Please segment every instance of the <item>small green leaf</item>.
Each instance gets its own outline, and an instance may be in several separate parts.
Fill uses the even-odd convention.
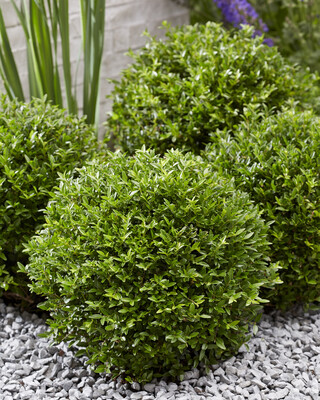
[[[104,365],[100,365],[96,368],[95,368],[94,372],[97,373],[101,373],[105,372],[105,367]]]
[[[223,350],[227,350],[226,349],[223,339],[219,338],[217,338],[216,341],[217,346],[221,349]]]

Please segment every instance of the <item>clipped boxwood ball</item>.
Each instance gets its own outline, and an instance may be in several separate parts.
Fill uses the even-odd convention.
[[[247,195],[234,189],[233,183],[215,174],[202,159],[191,154],[185,155],[178,151],[171,151],[161,158],[152,151],[139,150],[133,158],[120,153],[109,153],[105,164],[95,160],[81,169],[77,178],[61,177],[59,189],[48,203],[44,228],[26,246],[31,259],[26,269],[32,281],[32,291],[48,297],[42,308],[52,313],[51,332],[58,341],[63,340],[82,345],[93,363],[101,363],[96,371],[112,371],[115,376],[123,372],[128,380],[149,381],[155,376],[176,376],[201,362],[208,366],[221,357],[230,357],[247,338],[248,323],[254,321],[260,308],[259,289],[264,286],[272,286],[277,281],[276,266],[268,268],[268,256],[267,227]]]
[[[27,104],[16,101],[9,101],[3,96],[0,100],[0,293],[4,290],[9,290],[26,296],[28,291],[24,276],[17,275],[17,262],[23,263],[27,261],[26,255],[22,253],[23,247],[23,242],[28,241],[44,221],[43,210],[46,206],[50,193],[55,185],[59,173],[81,166],[86,159],[91,157],[97,148],[97,142],[93,129],[85,124],[84,120],[65,115],[65,112],[40,100],[35,100]]]
[[[272,244],[270,256],[273,262],[280,261],[282,269],[280,275],[284,283],[269,293],[270,301],[279,307],[284,308],[295,302],[309,303],[320,300],[320,144],[320,119],[309,112],[301,113],[294,111],[288,111],[260,122],[243,124],[235,134],[234,139],[226,137],[217,145],[208,147],[206,156],[217,166],[235,177],[237,187],[250,193],[251,197],[260,207],[266,220],[272,222],[269,232],[269,239]]]
[[[212,139],[212,133],[217,130],[232,129],[242,121],[245,107],[254,106],[257,111],[263,109],[265,113],[277,112],[290,97],[301,103],[301,107],[307,107],[307,103],[316,95],[314,92],[316,79],[313,75],[298,70],[296,66],[289,65],[275,47],[271,48],[264,44],[261,37],[252,38],[252,28],[246,27],[240,30],[228,31],[218,24],[209,22],[205,25],[184,26],[167,30],[167,41],[162,41],[151,38],[139,54],[130,53],[134,63],[123,72],[121,81],[115,83],[115,87],[111,97],[113,101],[112,113],[107,121],[107,139],[113,135],[116,146],[131,154],[144,145],[155,149],[157,153],[163,154],[167,149],[176,148],[198,154]]]

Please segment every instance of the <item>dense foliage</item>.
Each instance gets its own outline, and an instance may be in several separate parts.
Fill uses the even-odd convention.
[[[114,376],[124,372],[128,380],[150,381],[153,376],[176,375],[202,362],[208,366],[221,357],[229,357],[247,340],[248,324],[256,319],[262,300],[259,296],[260,286],[272,287],[277,280],[276,265],[272,268],[268,264],[267,226],[246,194],[234,189],[233,182],[213,173],[208,164],[199,157],[172,150],[162,158],[151,151],[139,150],[133,158],[119,153],[108,153],[105,164],[95,160],[81,169],[76,179],[67,174],[61,176],[59,189],[48,204],[44,228],[27,244],[30,261],[26,269],[33,283],[32,290],[48,298],[41,307],[51,313],[51,332],[57,340],[66,340],[84,347],[92,363],[100,363],[97,371],[112,371]]]
[[[233,29],[233,27],[241,28],[241,23],[245,23],[253,26],[257,35],[265,34],[265,42],[271,45],[275,45],[283,56],[290,61],[304,67],[308,67],[313,71],[320,72],[320,65],[319,61],[320,55],[320,2],[312,0],[270,0],[266,1],[256,0],[180,0],[190,7],[191,23],[206,23],[207,21],[222,22],[227,29]]]
[[[283,55],[292,62],[297,63],[304,67],[308,67],[313,71],[320,73],[320,65],[319,61],[320,57],[320,2],[312,0],[293,0],[289,1],[285,0],[268,0],[268,2],[262,2],[258,0],[250,0],[265,22],[268,24],[269,30],[268,36],[273,38],[275,44]]]
[[[206,156],[218,167],[235,177],[237,187],[249,193],[254,201],[260,206],[266,221],[273,221],[269,233],[272,244],[270,256],[273,261],[280,261],[282,268],[280,276],[284,283],[269,293],[271,301],[281,307],[285,307],[296,301],[308,303],[320,300],[320,158],[320,119],[310,112],[300,113],[293,111],[288,111],[260,122],[246,121],[234,135],[234,140],[228,135],[220,141],[220,145],[208,147]]]
[[[107,137],[114,135],[116,144],[130,154],[143,145],[154,148],[157,152],[163,154],[167,149],[174,148],[199,153],[212,138],[212,133],[219,129],[231,129],[241,121],[246,107],[254,105],[257,110],[264,108],[266,113],[278,111],[290,97],[304,106],[311,100],[316,77],[306,73],[299,72],[298,68],[287,64],[278,51],[263,44],[263,39],[259,37],[252,39],[253,30],[247,26],[239,31],[228,31],[219,25],[212,23],[204,25],[185,26],[167,30],[167,41],[151,39],[139,54],[131,54],[135,62],[122,73],[122,80],[116,83],[112,94],[113,110],[107,122]]]
[[[50,193],[55,185],[59,173],[81,166],[84,160],[91,156],[97,148],[97,143],[93,130],[80,119],[65,115],[64,111],[46,104],[44,100],[35,100],[28,104],[21,103],[17,101],[8,101],[3,96],[0,101],[0,260],[0,291],[9,289],[21,293],[26,289],[25,277],[18,279],[17,272],[17,262],[26,262],[26,256],[22,252],[24,242],[30,239],[36,230],[44,221],[43,210],[46,206]]]

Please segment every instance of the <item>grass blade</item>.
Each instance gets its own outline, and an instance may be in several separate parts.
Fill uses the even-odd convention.
[[[32,39],[31,41],[36,59],[35,61],[38,67],[40,79],[40,83],[43,89],[44,94],[48,94],[48,99],[53,101],[53,103],[63,107],[59,76],[57,67],[54,64],[52,50],[50,30],[47,22],[48,18],[45,8],[43,0],[40,1],[30,0],[30,35]]]
[[[3,80],[6,91],[10,99],[17,97],[19,100],[24,101],[24,95],[20,78],[19,74],[14,57],[12,52],[11,47],[7,34],[4,21],[3,16],[1,9],[0,10],[0,60],[1,62],[0,73]]]
[[[71,70],[70,53],[69,14],[69,8],[68,1],[63,0],[59,1],[54,0],[54,8],[57,15],[57,20],[59,24],[60,34],[61,38],[62,54],[63,67],[66,95],[68,107],[68,111],[73,114],[77,114],[78,112],[77,102],[75,97],[72,93],[72,83]]]
[[[101,63],[103,54],[104,40],[104,33],[105,11],[105,0],[100,0],[95,3],[94,18],[93,34],[92,39],[94,48],[93,67],[90,91],[90,108],[92,111],[92,116],[90,116],[90,122],[93,123],[95,122],[98,123],[97,119],[99,114],[99,101],[100,79]]]
[[[100,82],[100,78],[101,62],[103,53],[104,39],[105,7],[105,1],[103,0],[89,1],[81,0],[81,10],[84,59],[83,99],[83,111],[87,118],[87,122],[93,124],[98,124],[98,105]]]

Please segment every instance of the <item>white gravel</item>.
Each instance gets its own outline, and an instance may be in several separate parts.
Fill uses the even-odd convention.
[[[187,372],[182,382],[175,383],[162,380],[155,380],[145,385],[122,383],[120,379],[112,382],[108,376],[93,373],[85,363],[85,357],[76,358],[65,344],[50,346],[49,340],[36,336],[46,330],[46,324],[36,315],[25,312],[21,313],[13,306],[6,306],[0,299],[0,400],[37,400],[52,399],[71,400],[110,399],[119,400],[124,399],[141,400],[203,400],[207,398],[215,400],[265,400],[299,400],[320,400],[320,311],[305,313],[299,308],[285,314],[274,312],[264,315],[259,325],[259,332],[248,342],[249,350],[243,345],[238,355],[219,365],[212,366],[212,370],[207,376],[197,369]]]

